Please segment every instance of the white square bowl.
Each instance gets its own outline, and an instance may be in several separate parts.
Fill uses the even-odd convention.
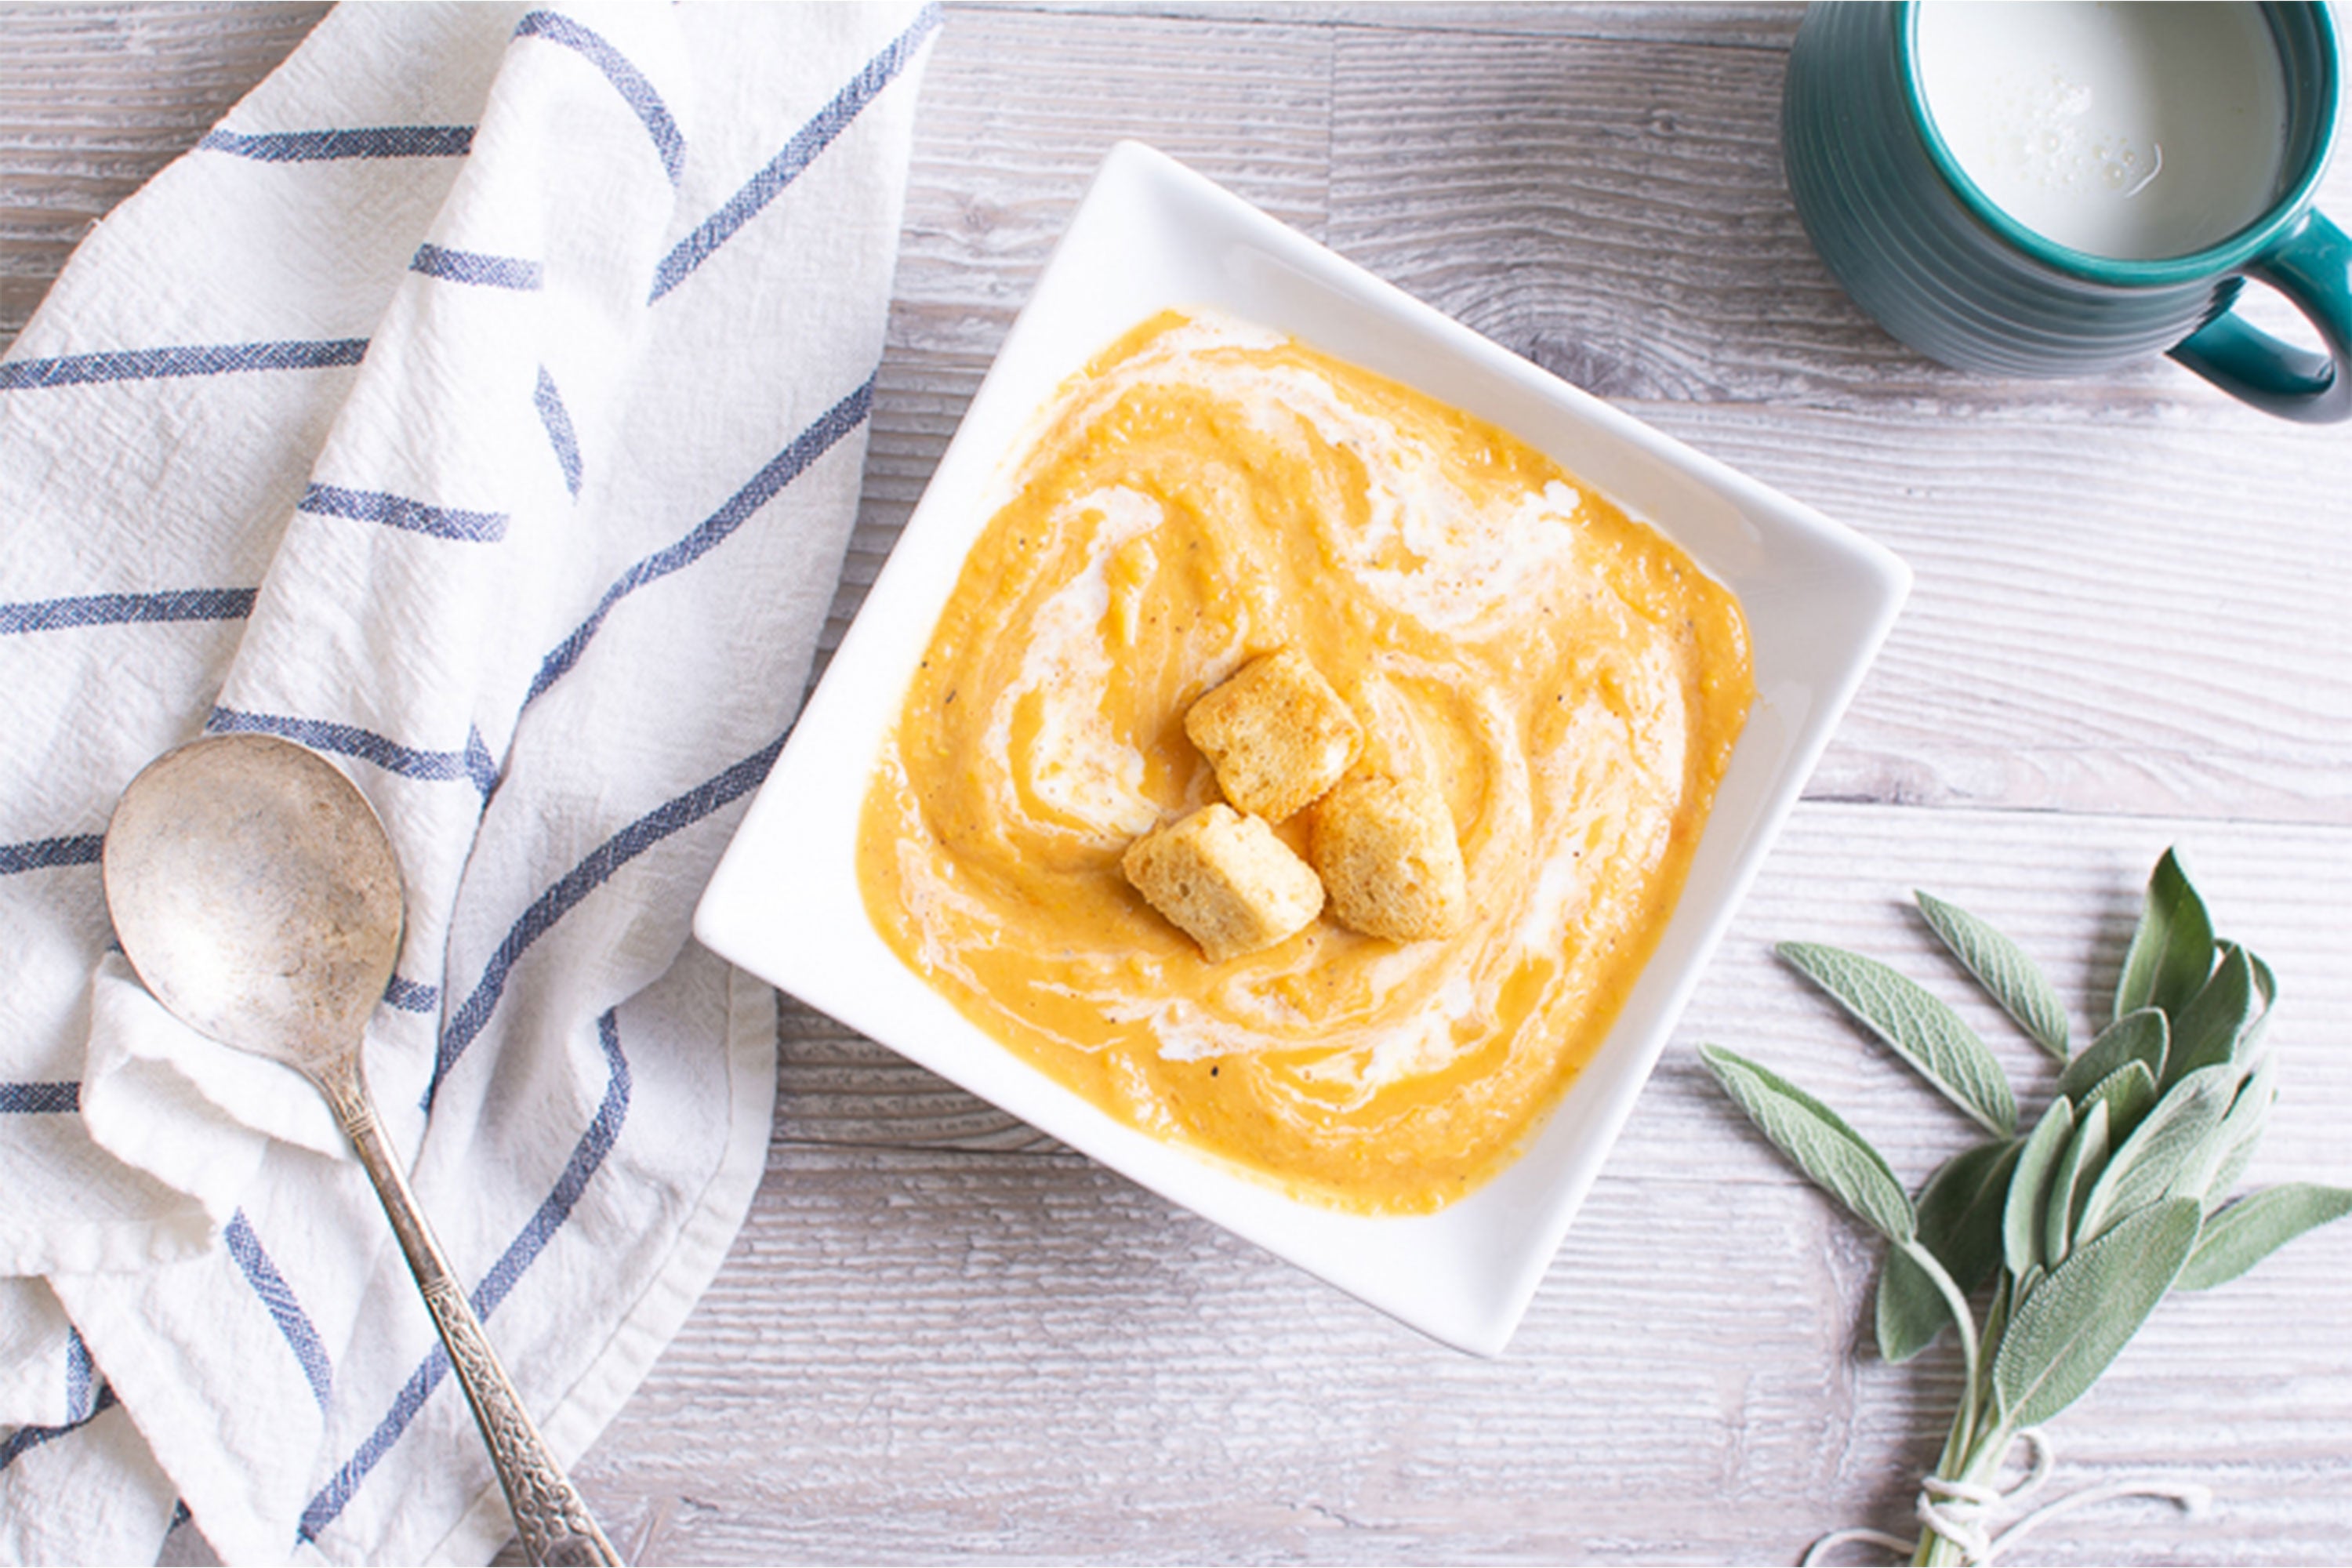
[[[898,544],[714,876],[697,914],[696,934],[719,953],[1075,1148],[1439,1340],[1482,1355],[1500,1352],[1517,1323],[1652,1069],[1687,997],[1908,591],[1909,570],[1884,548],[1639,423],[1413,300],[1148,147],[1122,142],[1110,153],[969,409]],[[1118,1121],[1001,1047],[896,957],[867,919],[854,863],[861,808],[886,739],[969,549],[1005,498],[1005,477],[1059,386],[1129,328],[1168,307],[1215,310],[1282,331],[1465,409],[1520,437],[1672,539],[1740,598],[1751,632],[1757,699],[1720,787],[1674,916],[1604,1044],[1517,1161],[1470,1196],[1427,1216],[1376,1217],[1339,1213],[1293,1198]]]

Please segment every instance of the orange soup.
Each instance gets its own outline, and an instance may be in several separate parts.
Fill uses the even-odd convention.
[[[1673,544],[1508,433],[1304,345],[1233,321],[1166,314],[1137,327],[1065,386],[962,570],[880,759],[862,813],[857,866],[868,914],[902,960],[1003,1044],[1120,1120],[1338,1208],[1368,1213],[1425,1213],[1462,1195],[1506,1164],[1599,1047],[1669,918],[1753,693],[1746,626],[1737,600]],[[1121,876],[1121,853],[1154,826],[1218,799],[1213,773],[1182,727],[1189,705],[1258,654],[1301,649],[1346,701],[1365,732],[1359,770],[1431,781],[1449,805],[1466,868],[1472,917],[1454,936],[1401,944],[1352,932],[1326,914],[1277,945],[1219,964],[1147,905]],[[1303,854],[1308,815],[1275,829]]]

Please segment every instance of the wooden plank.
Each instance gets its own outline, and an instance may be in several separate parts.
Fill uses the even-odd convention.
[[[1915,567],[1915,594],[1808,792],[1813,797],[2352,824],[2352,443],[2220,402],[2211,406],[2126,419],[2053,419],[2036,408],[1987,409],[1963,419],[1893,408],[1867,414],[1643,404],[1631,411],[1891,546]]]
[[[646,1561],[784,1562],[1789,1561],[1821,1530],[1854,1520],[1906,1529],[1915,1468],[1928,1463],[1958,1384],[1949,1354],[1891,1369],[1852,1350],[1873,1267],[1868,1252],[1801,1206],[1810,1196],[1730,1184],[1696,1205],[1669,1207],[1639,1184],[1606,1177],[1518,1342],[1503,1360],[1476,1363],[1426,1343],[1139,1193],[1065,1163],[810,1154],[777,1173],[791,1207],[757,1213],[729,1273],[578,1475],[606,1522]],[[2341,1240],[2321,1235],[2222,1293],[2169,1302],[2100,1389],[2058,1424],[2068,1484],[2147,1470],[2220,1485],[2217,1516],[2190,1524],[2159,1505],[2114,1505],[2043,1531],[2032,1554],[2045,1563],[2326,1562],[2347,1521],[2344,1410],[2352,1380],[2245,1328],[2250,1320],[2340,1334]]]
[[[1885,335],[1849,302],[1812,251],[1783,185],[1777,124],[1784,58],[1779,50],[1714,48],[1659,38],[1507,37],[1430,30],[1346,30],[1336,40],[1329,244],[1528,358],[1606,396],[1885,410],[1891,399],[1917,400],[1948,416],[2032,405],[2081,406],[2093,416],[2181,405],[2206,416],[2220,397],[2166,361],[2083,381],[2013,381],[1966,375],[1928,363]],[[2352,205],[2352,168],[2336,167],[2323,199],[2339,212]],[[1783,39],[1794,33],[1794,12],[1780,18]]]
[[[0,184],[9,195],[0,212],[0,351],[14,340],[79,239],[98,219],[196,141],[220,116],[297,46],[330,8],[322,5],[22,5],[7,9],[0,57]]]
[[[1253,20],[1345,30],[1388,29],[1468,32],[1507,37],[1569,37],[1602,39],[1669,38],[1726,47],[1783,49],[1796,5],[1790,0],[1760,4],[1677,3],[1670,6],[1585,0],[1571,4],[1533,4],[1521,0],[1381,0],[1380,4],[1352,5],[1320,3],[1251,3],[1245,6],[1219,0],[983,0],[987,9],[1040,10],[1055,14],[1091,12],[1122,17],[1233,20],[1244,14]]]
[[[2342,830],[1817,805],[1802,808],[1715,965],[1511,1350],[1491,1363],[1447,1352],[1066,1152],[912,1148],[878,1106],[857,1129],[854,1086],[818,1083],[823,1030],[791,1025],[779,1146],[738,1248],[686,1331],[580,1470],[597,1505],[652,1556],[711,1561],[1786,1561],[1822,1528],[1856,1521],[1900,1529],[1958,1388],[1952,1353],[1891,1369],[1860,1348],[1875,1252],[1742,1124],[1690,1056],[1691,1041],[1714,1037],[1780,1065],[1841,1106],[1915,1180],[1968,1129],[1768,956],[1769,940],[1796,934],[1866,947],[1953,998],[1993,1039],[2032,1107],[2047,1095],[2051,1069],[1969,994],[1901,900],[1924,882],[2003,925],[2046,965],[2084,1026],[2113,980],[2141,878],[2165,842],[2179,839],[2226,930],[2263,950],[2281,973],[2288,1090],[2252,1179],[2351,1180],[2336,1130],[2352,1109],[2352,1061],[2331,1032],[2352,998],[2332,937],[2352,916],[2352,834]],[[2223,1291],[2168,1302],[2099,1389],[2055,1426],[2074,1481],[2148,1469],[2219,1487],[2220,1512],[2193,1523],[2156,1504],[2114,1504],[2038,1533],[2033,1552],[2049,1563],[2324,1560],[2352,1515],[2352,1305],[2338,1286],[2352,1259],[2352,1226],[2312,1236]],[[837,1112],[822,1148],[796,1142],[821,1101]],[[906,1068],[890,1092],[922,1094]]]
[[[1181,160],[1307,233],[1319,236],[1325,225],[1332,37],[1328,28],[1257,25],[1216,15],[1199,19],[957,9],[942,30],[924,82],[894,292],[893,344],[919,342],[929,349],[992,355],[1103,157],[1118,139],[1139,138]]]

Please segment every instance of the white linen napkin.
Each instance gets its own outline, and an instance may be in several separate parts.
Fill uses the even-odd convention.
[[[718,1268],[760,1177],[774,1096],[774,995],[690,942],[692,904],[797,707],[855,513],[920,71],[935,7],[426,5],[342,7],[224,121],[90,235],[0,368],[0,684],[11,720],[0,780],[0,1560],[151,1561],[180,1503],[227,1560],[485,1561],[511,1532],[478,1437],[375,1199],[315,1094],[293,1074],[193,1036],[147,996],[111,944],[96,863],[112,800],[147,760],[204,731],[268,731],[329,752],[375,804],[396,841],[410,900],[399,969],[366,1041],[373,1091],[439,1235],[553,1447],[576,1458],[627,1398]]]

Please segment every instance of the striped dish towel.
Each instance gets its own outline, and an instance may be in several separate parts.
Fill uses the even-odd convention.
[[[397,843],[410,897],[404,952],[366,1042],[373,1093],[446,1247],[557,1452],[585,1451],[677,1329],[731,1242],[761,1171],[774,1091],[774,994],[692,944],[693,901],[797,707],[855,512],[930,7],[347,6],[209,134],[91,234],[0,368],[0,678],[11,719],[0,780],[0,1560],[149,1562],[183,1511],[228,1561],[486,1561],[511,1531],[470,1417],[373,1194],[316,1096],[289,1073],[194,1037],[146,996],[111,945],[97,862],[112,800],[148,759],[203,731],[279,733],[330,753],[372,799]]]

